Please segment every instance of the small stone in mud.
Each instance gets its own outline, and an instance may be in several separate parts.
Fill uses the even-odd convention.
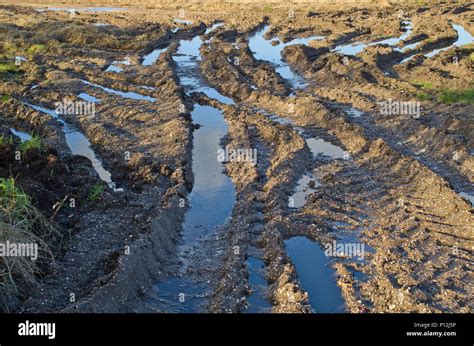
[[[170,176],[172,172],[169,166],[165,164],[163,164],[160,169],[160,174],[164,176]]]

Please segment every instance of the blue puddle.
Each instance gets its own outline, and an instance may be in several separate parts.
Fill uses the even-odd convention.
[[[175,277],[161,283],[154,285],[152,297],[147,303],[152,306],[158,305],[160,310],[169,313],[194,313],[202,311],[205,309],[205,296],[200,294],[205,290],[205,286],[185,277]]]
[[[372,247],[362,243],[360,240],[360,229],[349,230],[349,225],[340,222],[335,223],[333,233],[336,236],[334,241],[325,245],[324,249],[317,243],[304,236],[299,236],[291,238],[285,241],[285,248],[296,270],[301,286],[309,295],[309,302],[315,313],[336,313],[345,312],[345,305],[341,291],[336,282],[336,272],[331,266],[331,262],[336,261],[349,261],[361,264],[366,263],[366,255],[375,251]],[[368,275],[351,267],[347,267],[357,281],[365,282],[369,279]]]
[[[151,102],[155,102],[156,100],[155,98],[148,96],[141,95],[137,93],[133,92],[125,92],[113,89],[96,84],[90,82],[85,80],[80,79],[81,82],[85,84],[93,87],[98,88],[110,94],[118,95],[119,96],[125,98],[137,100],[142,100]]]
[[[282,53],[285,47],[299,44],[308,45],[311,40],[321,40],[325,38],[322,36],[312,36],[305,38],[298,38],[285,43],[280,42],[276,45],[272,45],[272,40],[266,40],[264,36],[270,26],[268,24],[249,38],[249,48],[257,60],[263,60],[268,62],[274,66],[277,73],[278,73],[285,79],[289,81],[294,88],[301,88],[305,86],[306,82],[302,76],[292,71],[288,64],[283,60]]]
[[[350,108],[346,110],[346,113],[350,116],[356,118],[358,118],[364,115],[364,112],[361,111],[357,109],[353,108]]]
[[[471,206],[474,206],[474,195],[466,192],[460,192],[459,195],[464,199],[469,202]]]
[[[124,68],[120,66],[130,66],[131,64],[130,59],[127,57],[125,60],[121,61],[113,61],[111,65],[104,71],[108,72],[112,72],[119,73],[123,71],[124,69]]]
[[[456,31],[458,36],[456,41],[451,45],[447,47],[436,49],[424,55],[429,58],[434,56],[443,51],[451,49],[453,47],[458,47],[469,44],[474,43],[474,37],[465,29],[461,26],[453,23],[453,27],[455,31]]]
[[[193,123],[201,125],[193,134],[192,169],[194,176],[194,184],[191,192],[188,197],[190,207],[186,212],[181,234],[183,240],[179,250],[182,255],[199,243],[201,239],[213,233],[230,218],[235,202],[235,188],[231,178],[224,173],[224,165],[217,160],[217,154],[222,140],[227,133],[227,125],[220,110],[214,107],[195,104],[191,114]],[[194,277],[183,274],[168,279],[155,285],[155,289],[147,304],[155,306],[157,310],[168,312],[200,312],[205,311],[206,299],[206,283],[197,282]],[[199,77],[198,66],[200,59],[200,53],[199,49],[203,42],[199,36],[192,39],[181,41],[177,52],[173,57],[177,65],[177,75],[187,94],[193,91],[202,92],[208,96],[226,104],[234,104],[233,100],[222,95],[216,90],[210,87]],[[182,264],[180,270],[182,274],[185,269]]]
[[[317,188],[320,184],[317,179],[311,172],[302,176],[299,180],[296,187],[294,192],[289,200],[289,207],[297,209],[304,207],[308,196],[315,192]]]
[[[217,100],[225,104],[230,105],[235,103],[232,99],[223,95],[213,88],[206,85],[199,75],[197,66],[201,59],[200,54],[200,48],[203,43],[201,36],[196,36],[189,40],[181,40],[177,53],[172,57],[178,66],[178,73],[181,85],[183,85],[188,94],[193,91],[196,92],[201,92],[209,97]]]
[[[457,37],[456,41],[452,44],[446,47],[435,49],[427,53],[421,54],[428,58],[435,56],[441,52],[448,50],[454,47],[458,47],[474,43],[474,37],[465,29],[460,25],[452,24],[453,28],[457,33]],[[411,55],[399,62],[402,64],[412,59],[415,56]]]
[[[314,157],[320,156],[320,155],[329,157],[332,159],[343,159],[347,158],[347,154],[342,148],[331,143],[321,138],[307,138],[306,142],[312,153]]]
[[[330,266],[330,258],[326,256],[324,252],[318,244],[303,236],[296,236],[285,241],[285,248],[297,272],[300,283],[302,287],[309,295],[309,302],[315,313],[340,313],[345,312],[345,304],[339,287],[337,286],[335,278],[335,272]]]
[[[148,66],[152,65],[157,61],[161,54],[167,50],[167,47],[163,48],[159,48],[154,50],[150,53],[143,57],[142,65],[144,66]]]
[[[259,110],[260,113],[267,115],[269,119],[280,124],[285,125],[291,125],[295,131],[297,131],[299,135],[303,137],[311,152],[314,158],[321,156],[325,156],[334,159],[348,159],[349,157],[347,152],[342,149],[342,148],[327,141],[322,138],[316,137],[311,137],[300,127],[294,125],[293,121],[287,118],[281,117],[274,114],[270,114],[264,110]]]
[[[192,245],[202,236],[214,231],[217,226],[224,224],[231,214],[235,201],[235,189],[231,179],[223,171],[223,164],[217,160],[217,151],[221,148],[220,143],[222,139],[227,133],[227,125],[218,109],[208,106],[195,105],[192,115],[193,123],[203,125],[194,132],[192,153],[193,157],[192,169],[194,174],[194,185],[189,197],[191,208],[187,211],[183,228],[184,246]]]
[[[38,111],[49,115],[61,123],[63,126],[62,130],[65,136],[66,142],[72,154],[82,156],[88,158],[91,162],[100,179],[106,183],[109,187],[118,192],[124,189],[117,189],[115,184],[112,180],[111,173],[104,168],[102,163],[91,148],[91,144],[87,137],[60,118],[58,114],[54,110],[35,105],[28,103],[24,103],[28,106]]]
[[[113,64],[112,64],[104,71],[106,72],[110,72],[121,73],[123,70],[124,69],[120,67]]]
[[[216,23],[211,26],[212,27],[207,28],[204,34],[207,35],[216,29],[220,27],[224,26],[224,23],[220,22],[218,23]]]
[[[390,38],[369,43],[354,43],[339,45],[331,50],[345,55],[354,56],[362,52],[366,47],[378,45],[387,45],[392,47],[396,51],[403,53],[415,49],[424,42],[421,41],[402,46],[400,49],[399,45],[409,38],[413,31],[413,24],[409,21],[403,21],[402,24],[407,32],[396,38]],[[433,57],[443,51],[449,50],[453,47],[458,47],[469,44],[474,43],[474,37],[465,29],[460,25],[452,24],[453,28],[457,33],[457,38],[454,43],[446,47],[435,49],[422,55],[428,58]],[[399,62],[404,63],[412,59],[414,55],[410,55]]]
[[[247,308],[242,312],[249,313],[267,313],[271,312],[272,305],[265,297],[268,284],[264,277],[264,273],[265,265],[263,261],[255,257],[249,256],[247,260],[247,265],[249,276],[249,281],[252,291],[247,300]]]
[[[181,254],[186,249],[190,249],[198,243],[200,239],[214,232],[230,218],[235,202],[235,188],[232,181],[223,171],[223,165],[217,159],[217,151],[220,147],[221,138],[227,133],[227,126],[219,110],[209,106],[196,105],[192,114],[193,123],[203,125],[194,132],[192,156],[193,155],[192,167],[194,176],[194,186],[188,198],[190,207],[185,214],[185,220],[182,227],[182,234]],[[157,304],[157,309],[166,312],[202,312],[205,304],[205,285],[201,285],[191,278],[184,276],[174,277],[155,285],[155,290],[149,302],[152,306]],[[184,302],[177,299],[182,293],[187,297]],[[163,300],[168,300],[173,299],[171,304],[162,304]]]
[[[353,43],[340,45],[331,50],[345,55],[354,56],[362,52],[365,48],[369,46],[382,45],[387,45],[392,46],[395,50],[402,51],[407,48],[402,49],[398,48],[398,44],[409,38],[413,30],[412,22],[408,21],[403,21],[402,24],[406,31],[406,32],[399,37],[395,38],[390,38],[382,40],[369,43]],[[420,43],[416,43],[411,45],[412,48]]]
[[[183,19],[175,18],[174,21],[175,23],[188,25],[192,25],[193,23],[193,21]]]
[[[19,138],[22,143],[26,142],[32,139],[31,135],[30,135],[27,133],[17,130],[13,128],[10,128],[11,133],[17,137]]]
[[[96,103],[100,103],[101,101],[101,100],[87,93],[81,93],[77,96],[80,98],[88,102]]]

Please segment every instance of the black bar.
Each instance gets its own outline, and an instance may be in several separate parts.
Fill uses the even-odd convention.
[[[147,344],[161,345],[166,344],[282,344],[295,345],[299,344],[392,345],[420,344],[435,345],[473,345],[473,315],[453,314],[321,314],[306,315],[286,314],[255,315],[175,314],[5,314],[0,316],[0,345],[21,344],[49,344],[53,345],[76,344],[128,344],[132,345]],[[55,322],[55,339],[50,339],[46,336],[18,336],[19,324],[27,321],[39,323]],[[450,333],[455,332],[457,336],[407,336],[407,332],[434,333],[432,332]]]

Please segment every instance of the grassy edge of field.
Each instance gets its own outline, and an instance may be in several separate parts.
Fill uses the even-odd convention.
[[[35,285],[37,276],[41,271],[42,260],[53,258],[50,243],[52,237],[57,231],[52,221],[45,217],[41,211],[32,204],[32,200],[22,189],[18,187],[14,178],[0,178],[0,243],[3,249],[0,259],[0,310],[8,311],[8,303],[13,296],[20,296],[25,287],[31,287]],[[6,249],[8,244],[27,244],[38,247],[37,259],[24,256],[9,256]]]

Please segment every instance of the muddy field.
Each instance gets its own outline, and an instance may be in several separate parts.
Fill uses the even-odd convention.
[[[12,178],[54,229],[48,236],[40,235],[43,255],[33,279],[4,258],[0,260],[0,309],[9,312],[340,312],[363,313],[392,312],[473,312],[474,186],[474,4],[448,2],[432,6],[326,8],[268,6],[232,11],[217,7],[210,11],[193,6],[176,9],[78,9],[46,10],[40,7],[0,6],[0,178]],[[0,243],[7,241],[10,233],[0,231]]]

